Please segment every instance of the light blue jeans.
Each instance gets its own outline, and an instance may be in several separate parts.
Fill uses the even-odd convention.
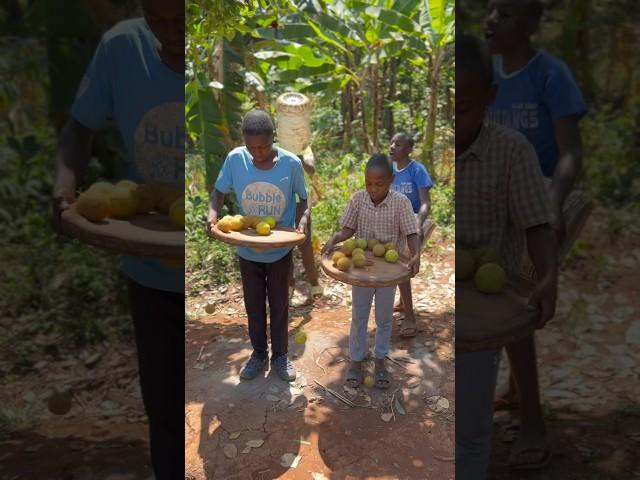
[[[395,287],[375,288],[352,286],[352,320],[349,341],[349,350],[352,361],[363,361],[367,352],[367,330],[371,307],[375,296],[375,313],[376,329],[374,354],[375,358],[382,359],[389,353],[393,319],[393,305],[395,294]]]
[[[468,352],[461,352],[457,351],[455,361],[455,392],[456,408],[455,435],[456,451],[455,455],[456,471],[456,480],[482,480],[486,478],[491,449],[491,438],[493,423],[493,403],[500,356],[498,351]]]

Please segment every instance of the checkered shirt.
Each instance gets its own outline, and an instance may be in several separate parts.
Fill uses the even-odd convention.
[[[387,196],[378,206],[374,205],[368,193],[364,190],[355,193],[351,198],[343,215],[342,222],[343,227],[347,227],[356,231],[356,237],[370,239],[376,239],[384,243],[391,242],[395,244],[399,253],[407,251],[407,236],[418,233],[418,227],[411,203],[405,195],[390,190]]]
[[[474,248],[488,245],[497,251],[505,268],[512,274],[517,275],[520,270],[526,243],[526,229],[549,222],[551,212],[549,199],[535,150],[521,133],[486,120],[476,140],[462,155],[456,156],[456,248]]]

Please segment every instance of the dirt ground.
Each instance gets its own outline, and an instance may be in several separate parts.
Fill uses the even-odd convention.
[[[595,211],[581,236],[584,249],[563,267],[556,318],[536,335],[539,358],[539,375],[553,457],[552,462],[543,470],[526,474],[511,472],[507,464],[511,442],[504,430],[505,425],[518,417],[501,414],[496,414],[490,479],[573,480],[640,479],[640,372],[640,268],[640,229],[637,223],[625,223],[623,230],[611,229],[611,212]],[[503,357],[499,385],[507,378],[507,360]]]
[[[405,340],[398,336],[400,318],[394,324],[391,358],[399,359],[389,365],[393,372],[393,386],[387,391],[364,387],[355,391],[344,388],[343,378],[348,362],[348,334],[351,318],[349,288],[322,276],[326,295],[311,305],[303,305],[308,284],[300,283],[301,294],[296,293],[290,319],[290,355],[299,373],[297,380],[289,385],[269,373],[252,381],[239,381],[238,372],[251,353],[241,293],[237,285],[225,287],[222,291],[204,292],[190,305],[194,310],[207,303],[216,307],[214,315],[197,315],[187,326],[186,394],[186,458],[188,478],[199,479],[406,479],[454,479],[454,436],[453,295],[453,245],[441,245],[424,255],[423,272],[414,283],[419,332],[417,338]],[[300,328],[308,334],[304,345],[293,343],[293,336]],[[327,391],[324,386],[348,398],[357,406],[351,407]],[[375,333],[370,321],[370,342]],[[298,270],[295,278],[303,278]]]

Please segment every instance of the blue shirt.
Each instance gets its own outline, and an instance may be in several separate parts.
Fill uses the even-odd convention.
[[[499,124],[516,129],[523,134],[535,148],[544,176],[551,177],[557,165],[558,153],[554,127],[554,122],[560,118],[574,115],[581,116],[586,112],[586,105],[583,96],[568,67],[562,61],[543,51],[539,51],[524,68],[508,75],[503,72],[501,56],[494,56],[495,81],[498,87],[495,100],[489,111],[489,118]]]
[[[236,148],[229,153],[216,180],[215,188],[225,194],[234,192],[242,215],[253,215],[262,217],[273,216],[279,225],[295,228],[296,204],[296,195],[302,200],[307,200],[307,193],[301,161],[296,155],[277,146],[275,163],[270,170],[259,170],[254,164],[247,148],[243,146]],[[273,263],[286,255],[292,248],[275,248],[257,252],[253,248],[237,247],[237,254],[247,260],[265,263]]]
[[[92,130],[99,130],[111,125],[116,125],[126,146],[128,162],[128,178],[139,183],[162,182],[184,186],[184,149],[185,139],[184,116],[184,75],[171,70],[161,61],[157,48],[157,41],[143,18],[135,18],[120,23],[104,34],[81,83],[71,110],[72,115],[78,122]],[[126,275],[144,286],[167,291],[184,292],[184,269],[166,266],[157,258],[124,256],[123,269]]]
[[[418,213],[421,205],[419,194],[420,188],[431,188],[433,183],[424,165],[412,159],[409,164],[401,170],[398,170],[396,163],[393,161],[394,177],[391,187],[394,191],[404,194],[410,200],[414,213]]]

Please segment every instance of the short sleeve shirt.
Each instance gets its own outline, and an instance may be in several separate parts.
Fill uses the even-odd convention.
[[[407,236],[418,233],[417,222],[410,202],[406,196],[390,190],[386,198],[378,206],[374,205],[367,191],[363,190],[357,192],[352,196],[342,217],[342,226],[355,230],[357,238],[376,239],[384,243],[390,242],[396,245],[398,252],[404,252],[407,248]]]
[[[253,215],[262,217],[273,216],[280,226],[295,227],[297,198],[307,200],[307,193],[301,161],[296,155],[281,148],[276,148],[277,155],[274,166],[269,171],[256,168],[248,150],[245,146],[236,148],[229,153],[215,183],[215,188],[225,194],[234,193],[243,215]],[[257,252],[251,248],[237,247],[237,254],[247,260],[271,264],[285,256],[292,248],[278,248]]]
[[[93,130],[99,130],[114,124],[118,129],[126,146],[128,178],[139,183],[159,182],[184,186],[184,157],[185,135],[184,112],[184,75],[170,70],[162,61],[158,52],[158,42],[143,18],[135,18],[120,23],[104,34],[80,84],[71,111],[72,117],[81,124]],[[184,292],[184,268],[171,268],[157,258],[124,256],[123,261],[123,271],[134,281],[148,287],[167,291]]]
[[[533,148],[523,135],[513,130],[485,121],[476,140],[463,154],[456,158],[456,244],[461,248],[492,247],[497,251],[505,268],[513,274],[519,274],[526,242],[525,231],[529,228],[548,223],[550,218],[550,204],[546,186]]]
[[[489,110],[489,118],[499,124],[515,129],[524,135],[535,148],[544,176],[552,177],[558,161],[558,149],[555,134],[554,122],[561,118],[574,115],[581,117],[586,111],[585,101],[567,65],[555,57],[543,51],[539,51],[524,68],[510,74],[504,72],[502,66],[502,57],[494,56],[494,67],[497,90],[496,98]]]
[[[398,169],[396,163],[393,164],[394,172],[394,179],[392,183],[392,189],[398,193],[404,194],[410,200],[414,213],[418,213],[421,205],[419,194],[420,188],[431,188],[433,184],[432,180],[427,170],[424,165],[412,159],[409,164],[402,169]]]

